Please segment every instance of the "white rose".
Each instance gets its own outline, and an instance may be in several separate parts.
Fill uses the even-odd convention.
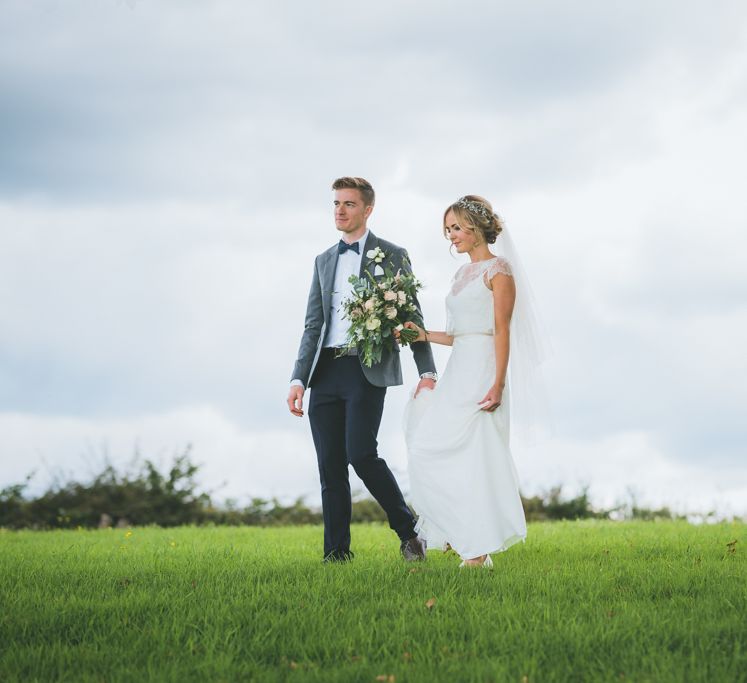
[[[398,294],[393,291],[389,290],[384,293],[384,300],[387,301],[393,301],[397,299],[397,295]]]
[[[365,310],[368,311],[372,311],[375,305],[375,302],[373,298],[369,298],[371,299],[366,300],[364,306]]]
[[[366,254],[368,258],[372,259],[375,263],[380,264],[384,260],[385,256],[384,252],[383,252],[379,246],[375,249],[370,251]]]
[[[407,300],[407,296],[405,292],[401,291],[397,293],[397,296],[399,304],[405,304]]]
[[[384,308],[384,312],[385,314],[388,319],[393,319],[395,318],[397,314],[397,309],[392,306]]]
[[[366,322],[366,327],[369,331],[373,331],[377,329],[381,326],[381,321],[377,318],[369,318]]]

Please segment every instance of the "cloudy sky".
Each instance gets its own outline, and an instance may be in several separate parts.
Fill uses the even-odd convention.
[[[0,489],[34,470],[36,490],[61,473],[86,478],[105,457],[127,463],[136,451],[164,465],[190,443],[205,485],[222,498],[318,496],[317,468],[307,421],[290,417],[284,401],[300,335],[313,257],[336,241],[329,185],[339,175],[363,175],[379,195],[370,228],[409,249],[417,275],[427,284],[422,300],[430,328],[443,328],[443,297],[459,261],[451,257],[439,231],[443,207],[469,191],[489,197],[514,233],[555,347],[546,372],[553,403],[553,426],[537,446],[514,453],[526,494],[563,482],[570,494],[586,483],[596,503],[611,504],[633,491],[644,504],[668,504],[679,510],[747,514],[747,284],[744,188],[747,171],[747,7],[741,2],[550,2],[395,2],[357,3],[215,0],[0,0]],[[407,388],[391,389],[380,434],[381,450],[406,488],[406,457],[399,426]],[[405,353],[407,386],[417,375]],[[443,369],[448,351],[439,348],[437,361]]]

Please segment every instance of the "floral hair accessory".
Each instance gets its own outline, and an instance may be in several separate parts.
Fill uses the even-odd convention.
[[[454,203],[457,206],[480,216],[485,220],[489,220],[491,216],[489,210],[481,203],[471,200],[466,197],[462,197]]]

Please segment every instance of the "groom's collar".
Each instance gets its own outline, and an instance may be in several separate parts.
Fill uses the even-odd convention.
[[[375,247],[378,243],[378,238],[368,228],[366,232],[358,242],[360,245],[360,253],[363,257],[367,251]],[[331,260],[334,256],[335,260],[338,253],[338,243],[336,243],[328,249],[325,253]]]
[[[370,234],[372,233],[367,228],[363,235],[355,242],[348,244],[353,244],[357,242],[359,245],[359,253],[363,255],[363,253]],[[346,243],[348,242],[343,239]]]
[[[361,254],[364,255],[369,249],[373,248],[373,245],[377,243],[377,239],[375,235],[369,230],[367,230],[365,236],[360,240],[361,248]]]

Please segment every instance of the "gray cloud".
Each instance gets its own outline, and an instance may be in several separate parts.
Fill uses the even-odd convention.
[[[745,20],[735,3],[721,4],[705,13],[688,13],[672,2],[615,9],[583,3],[508,5],[432,3],[427,13],[414,6],[386,3],[343,11],[331,2],[307,7],[296,3],[215,3],[199,5],[137,3],[132,11],[123,3],[10,4],[0,51],[3,122],[0,188],[7,196],[34,194],[114,200],[168,196],[239,197],[253,202],[274,193],[281,177],[301,181],[316,171],[334,176],[337,168],[371,157],[371,176],[387,170],[386,159],[409,153],[417,167],[412,182],[437,190],[457,165],[467,178],[495,174],[503,186],[592,173],[609,153],[638,147],[641,154],[653,139],[636,121],[651,115],[647,86],[618,122],[597,101],[631,79],[656,81],[651,87],[676,88],[684,79],[691,88],[729,60]],[[630,123],[643,138],[632,142]],[[313,197],[299,189],[301,202]]]

